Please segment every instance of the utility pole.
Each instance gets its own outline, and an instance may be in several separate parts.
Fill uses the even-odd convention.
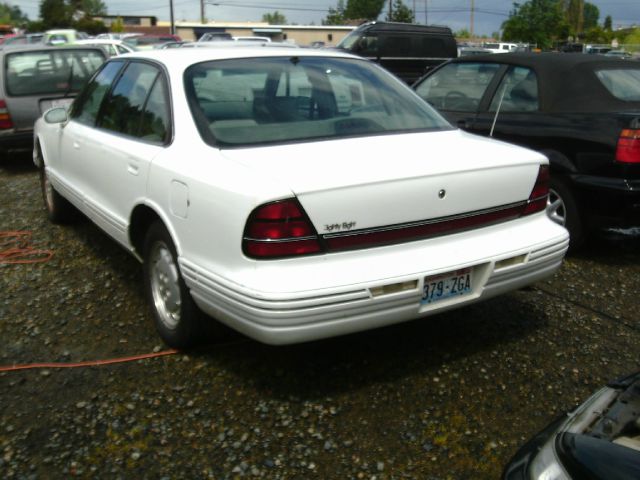
[[[425,15],[425,25],[428,25],[428,0],[426,0],[424,1]]]
[[[205,5],[204,0],[200,0],[200,10],[201,24],[204,24],[205,22]]]
[[[470,37],[473,38],[474,36],[474,0],[471,0],[470,19]]]
[[[390,21],[392,18],[393,9],[392,0],[389,0],[389,8],[388,17]]]
[[[174,15],[173,0],[170,0],[170,33],[173,35],[175,35],[175,28]]]

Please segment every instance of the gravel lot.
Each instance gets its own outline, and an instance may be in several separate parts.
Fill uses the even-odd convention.
[[[168,478],[469,479],[496,478],[519,445],[560,413],[574,407],[608,379],[638,370],[640,337],[637,294],[640,290],[640,236],[600,236],[582,253],[568,258],[558,275],[530,288],[461,310],[381,330],[292,347],[267,347],[234,334],[194,350],[142,361],[70,369],[46,368],[0,373],[0,478]],[[165,350],[154,331],[143,296],[140,265],[88,221],[61,227],[46,222],[36,173],[28,156],[0,163],[0,232],[31,230],[33,243],[54,253],[48,262],[23,265],[0,264],[0,366],[38,362],[72,362],[113,358]]]

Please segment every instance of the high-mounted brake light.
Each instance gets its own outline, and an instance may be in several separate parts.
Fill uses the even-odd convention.
[[[538,174],[537,178],[531,193],[523,212],[523,215],[528,215],[545,210],[547,205],[547,199],[549,192],[549,184],[550,174],[548,165],[541,165]]]
[[[5,101],[0,98],[0,129],[10,129],[14,127],[10,114]]]
[[[618,140],[616,152],[616,159],[618,162],[629,163],[640,163],[640,130],[636,129],[623,129]]]
[[[276,258],[310,254],[320,252],[321,248],[316,231],[296,199],[289,199],[262,205],[254,210],[247,221],[243,241],[243,248],[246,255],[253,258]]]

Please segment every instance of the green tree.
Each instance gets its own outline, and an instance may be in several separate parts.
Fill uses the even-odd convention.
[[[42,20],[43,29],[62,28],[71,27],[73,23],[72,16],[72,9],[65,2],[65,0],[42,0],[40,4],[40,17]]]
[[[508,41],[519,41],[534,44],[541,48],[549,48],[557,38],[564,38],[567,31],[567,23],[560,4],[557,0],[529,0],[523,4],[513,3],[514,7],[508,18],[502,25],[503,32],[502,39]]]
[[[457,38],[463,38],[467,39],[470,38],[470,33],[468,29],[464,28],[455,32],[454,36]]]
[[[395,0],[393,4],[392,11],[388,13],[386,18],[388,22],[389,21],[405,23],[414,23],[414,15],[413,11],[409,8],[400,0]]]
[[[122,18],[118,16],[115,21],[114,20],[111,24],[110,31],[114,33],[120,33],[124,32],[124,23]]]
[[[385,2],[385,0],[347,0],[347,4],[345,10],[345,18],[352,20],[356,20],[360,19],[365,20],[373,20],[377,19],[381,12]]]
[[[609,15],[608,14],[605,18],[603,26],[604,29],[608,31],[612,31],[612,17]]]
[[[347,23],[345,15],[345,9],[344,0],[338,0],[336,8],[329,8],[328,13],[326,18],[322,20],[322,25],[343,25]]]
[[[271,25],[284,25],[287,23],[286,16],[277,11],[271,13],[267,13],[262,16],[262,21],[270,24]]]
[[[598,24],[600,14],[599,10],[597,6],[589,2],[585,2],[584,7],[584,29],[585,31],[593,28],[597,26]]]
[[[12,6],[6,3],[0,3],[0,24],[9,24],[15,26],[19,26],[26,25],[29,21],[27,15],[22,12],[20,8],[16,6]]]
[[[73,27],[79,31],[85,32],[91,35],[96,35],[101,33],[105,33],[109,31],[108,27],[101,21],[93,19],[87,16],[86,16],[74,22]]]
[[[612,33],[606,30],[599,26],[595,26],[587,30],[584,35],[583,39],[585,43],[606,44],[611,42],[612,38]]]

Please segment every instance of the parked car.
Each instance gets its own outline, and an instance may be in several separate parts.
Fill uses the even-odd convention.
[[[106,56],[102,49],[83,47],[51,47],[43,45],[24,45],[0,50],[0,65],[2,70],[0,76],[0,151],[3,156],[10,150],[31,150],[33,146],[33,130],[36,119],[53,106],[68,105],[82,86],[105,60]]]
[[[44,34],[42,33],[30,33],[26,34],[9,36],[5,37],[1,45],[2,49],[10,46],[12,47],[18,45],[38,44],[43,42]]]
[[[110,57],[113,56],[117,56],[136,51],[136,49],[130,45],[121,40],[105,39],[87,39],[85,40],[79,40],[74,43],[75,45],[94,46],[100,47],[104,49]]]
[[[485,42],[484,42],[481,47],[489,51],[488,53],[505,53],[514,52],[518,49],[518,45],[514,43],[492,42]]]
[[[548,211],[551,218],[570,229],[572,247],[579,247],[591,229],[602,227],[630,227],[640,225],[640,63],[604,57],[573,53],[561,54],[514,54],[465,57],[454,60],[427,75],[414,86],[416,92],[454,124],[467,131],[504,140],[540,151],[549,158],[551,166],[551,191]]]
[[[205,42],[212,41],[229,41],[233,40],[233,36],[227,32],[206,32],[197,40],[200,41]]]
[[[86,33],[71,29],[51,29],[53,30],[48,30],[44,33],[43,42],[48,45],[57,46],[74,43],[78,40],[88,39],[89,37]]]
[[[447,60],[457,57],[457,44],[450,28],[445,27],[389,22],[373,22],[362,24],[338,43],[337,48],[362,56],[376,62],[409,84],[412,84],[429,70]]]
[[[636,479],[640,477],[640,374],[637,373],[611,382],[592,396],[574,411],[558,418],[524,445],[514,456],[504,470],[503,480],[540,480],[545,479],[568,480],[591,480]]]
[[[53,221],[64,220],[72,203],[143,262],[145,289],[159,333],[168,345],[185,346],[198,339],[202,321],[199,309],[255,339],[274,344],[302,342],[378,327],[465,305],[527,285],[549,275],[559,267],[568,244],[568,233],[545,215],[549,162],[538,152],[461,133],[389,73],[371,62],[340,52],[278,47],[158,49],[110,59],[81,93],[70,110],[51,109],[36,124],[34,159],[40,168],[46,210]]]
[[[165,34],[167,35],[142,35],[123,38],[124,43],[138,50],[151,49],[156,48],[165,43],[172,42],[181,41],[181,38],[177,35]]]

